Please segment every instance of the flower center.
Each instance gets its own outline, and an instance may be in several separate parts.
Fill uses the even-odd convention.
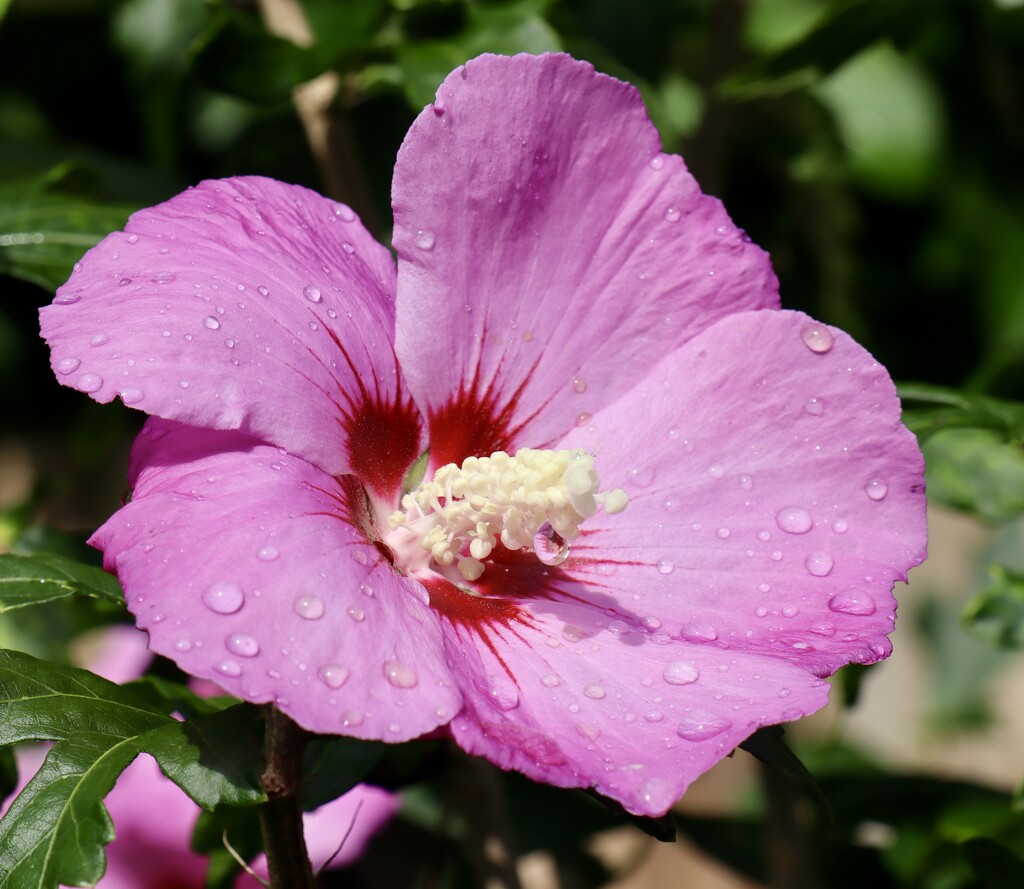
[[[454,566],[466,581],[475,581],[484,573],[486,560],[499,543],[510,551],[534,547],[536,538],[548,529],[567,544],[579,536],[581,523],[602,507],[607,514],[619,513],[627,506],[627,493],[619,487],[601,493],[592,455],[582,450],[536,450],[523,447],[512,456],[500,450],[489,457],[468,457],[461,466],[449,463],[436,471],[433,477],[402,498],[401,509],[392,514],[388,522],[392,531],[387,541],[409,573],[424,569],[442,572]],[[552,565],[556,562],[545,558],[538,548],[538,557]]]

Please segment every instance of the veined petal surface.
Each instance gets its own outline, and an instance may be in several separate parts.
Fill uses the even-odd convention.
[[[52,350],[52,365],[59,380],[105,403],[116,397],[150,414],[206,428],[237,429],[297,453],[333,475],[354,471],[381,495],[391,494],[422,447],[420,422],[400,378],[393,350],[395,270],[389,253],[370,236],[351,211],[304,188],[256,177],[205,182],[158,206],[135,213],[123,232],[113,233],[88,252],[52,304],[41,311],[41,329]]]
[[[766,255],[733,224],[717,199],[702,195],[679,157],[664,154],[636,89],[565,55],[482,57],[454,71],[439,89],[436,102],[418,116],[399,153],[393,182],[394,243],[399,255],[396,347],[416,400],[429,417],[432,462],[437,465],[524,444],[542,448],[564,435],[579,418],[597,410],[641,379],[659,357],[732,311],[777,307],[777,283]]]
[[[603,485],[622,485],[631,497],[626,512],[613,517],[600,513],[588,522],[563,570],[577,581],[595,584],[635,618],[655,620],[666,635],[740,652],[773,653],[826,676],[847,662],[870,663],[888,655],[896,604],[890,589],[924,558],[926,539],[923,461],[913,435],[900,423],[900,405],[888,373],[847,335],[796,312],[748,312],[723,320],[668,357],[646,381],[571,435],[562,445],[585,447],[595,454]]]
[[[254,702],[273,702],[305,728],[318,732],[402,742],[447,722],[460,707],[460,695],[444,662],[439,624],[424,603],[421,588],[395,572],[365,533],[364,492],[352,476],[336,480],[305,461],[237,433],[201,430],[165,421],[149,421],[133,452],[134,498],[97,531],[91,542],[104,551],[105,566],[120,578],[139,627],[149,632],[152,650],[174,660],[187,674],[216,681],[235,696]]]

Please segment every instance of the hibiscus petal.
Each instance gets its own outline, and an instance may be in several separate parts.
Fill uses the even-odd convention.
[[[432,462],[441,464],[521,444],[542,447],[640,380],[656,359],[730,312],[777,306],[777,284],[766,255],[731,222],[718,200],[702,195],[679,157],[664,154],[636,89],[565,55],[482,57],[452,73],[412,127],[399,154],[394,175],[395,246],[399,253],[397,350],[416,400],[429,414]]]
[[[476,635],[450,627],[445,632],[454,671],[460,674],[466,705],[450,726],[456,739],[467,751],[484,756],[503,768],[514,768],[535,779],[560,786],[593,787],[638,814],[661,815],[681,796],[687,786],[759,727],[793,719],[815,711],[827,702],[827,683],[797,666],[766,654],[731,651],[646,634],[598,618],[595,609],[575,604],[537,603],[528,607],[522,623]]]
[[[349,209],[298,186],[252,177],[205,182],[159,206],[136,213],[122,231],[109,236],[85,256],[52,304],[41,311],[42,332],[52,349],[52,365],[60,381],[106,403],[116,397],[149,413],[207,428],[239,429],[297,453],[334,475],[354,471],[382,494],[392,493],[421,449],[420,422],[398,375],[393,349],[395,268],[387,251],[370,236]]]
[[[562,571],[601,593],[625,619],[655,621],[663,634],[739,651],[775,653],[824,676],[848,662],[870,663],[888,655],[895,610],[892,586],[925,557],[926,536],[923,461],[915,438],[900,422],[900,405],[888,373],[847,335],[795,312],[756,312],[725,319],[664,360],[650,378],[563,442],[593,451],[604,486],[622,485],[629,493],[630,503],[623,514],[591,518]]]
[[[200,430],[165,421],[150,421],[136,444],[132,460],[135,488],[132,501],[97,531],[91,542],[104,551],[105,566],[118,574],[139,627],[149,632],[152,650],[173,659],[187,674],[214,680],[234,695],[253,702],[271,702],[312,731],[398,741],[415,737],[448,721],[461,704],[442,654],[438,622],[421,600],[422,588],[397,574],[361,529],[364,494],[351,476],[336,481],[310,464],[237,433]]]

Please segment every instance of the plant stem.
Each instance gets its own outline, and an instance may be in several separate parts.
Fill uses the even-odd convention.
[[[819,884],[816,876],[811,831],[814,814],[809,802],[791,779],[766,764],[759,763],[760,777],[766,800],[766,830],[765,837],[767,868],[772,889],[817,889]]]
[[[269,800],[260,807],[260,821],[270,878],[270,889],[313,889],[315,882],[304,839],[300,795],[303,755],[306,738],[304,731],[288,717],[271,705],[266,709],[266,728],[264,751],[266,763],[261,782]]]

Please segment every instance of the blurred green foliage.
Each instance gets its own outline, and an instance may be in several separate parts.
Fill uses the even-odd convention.
[[[83,251],[139,207],[163,200],[205,177],[259,173],[311,186],[353,205],[375,233],[387,238],[390,176],[396,151],[412,119],[451,69],[478,53],[566,50],[639,87],[668,150],[682,153],[705,190],[722,198],[734,219],[772,255],[785,303],[852,332],[903,384],[907,423],[923,442],[931,498],[1000,528],[1000,540],[959,602],[918,605],[916,625],[933,656],[933,730],[958,731],[988,724],[984,682],[1024,637],[1024,179],[1024,4],[1015,0],[419,0],[303,0],[309,39],[294,40],[266,27],[267,2],[243,0],[0,0],[0,405],[5,416],[0,446],[12,441],[30,450],[39,479],[31,493],[0,515],[0,544],[27,556],[47,549],[78,559],[83,547],[71,531],[93,528],[116,506],[126,450],[140,419],[122,406],[97,407],[54,383],[35,317]],[[1007,793],[920,777],[892,775],[849,750],[803,751],[836,815],[818,814],[804,828],[823,884],[966,889],[1022,885],[1024,820]],[[463,844],[467,822],[453,815],[472,793],[417,779],[417,763],[380,762],[376,748],[365,747],[344,768],[322,769],[324,750],[314,750],[310,785],[325,796],[372,768],[397,784],[416,784],[402,815],[372,847],[354,877],[367,886],[398,885],[401,864],[390,850],[403,843],[437,886],[473,885],[475,863]],[[589,800],[511,778],[500,780],[522,851],[549,849],[566,885],[596,886],[610,874],[586,845],[595,832],[629,820]],[[73,597],[3,616],[0,641],[55,658],[75,632],[117,616]],[[690,839],[753,879],[771,880],[762,821],[751,818],[678,820]],[[225,826],[245,853],[255,844],[251,813],[224,808],[204,818],[195,842],[216,855],[211,885],[229,885],[237,867],[219,843]],[[328,71],[336,77],[334,98],[321,110],[332,136],[326,156],[312,153],[292,99],[295,87]],[[795,777],[804,775],[785,750],[762,738],[762,757]],[[55,574],[67,565],[34,561],[55,596],[76,591]],[[850,669],[841,683],[851,705],[866,671]],[[13,603],[30,588],[7,583]],[[9,784],[7,759],[0,760],[0,786]]]

